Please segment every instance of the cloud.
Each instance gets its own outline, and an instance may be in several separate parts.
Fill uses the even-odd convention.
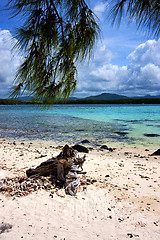
[[[95,6],[93,10],[97,17],[102,20],[102,17],[105,10],[108,5],[108,3],[100,2],[96,5]]]
[[[108,48],[107,48],[106,44],[99,42],[97,49],[97,50],[94,55],[94,59],[93,64],[95,64],[97,66],[101,65],[103,61],[103,64],[106,63],[112,62],[110,61],[115,57],[111,50]]]
[[[104,92],[109,92],[121,94],[124,94],[128,96],[143,95],[150,94],[155,95],[159,94],[160,90],[160,38],[158,41],[154,40],[149,40],[144,43],[139,45],[133,52],[129,54],[128,58],[130,61],[127,66],[120,66],[111,64],[110,62],[114,56],[107,48],[103,47],[104,52],[101,48],[97,49],[93,62],[88,69],[86,68],[83,69],[83,75],[79,74],[83,78],[79,78],[79,81],[77,91],[79,95],[82,93],[86,95],[90,95],[97,94]],[[103,57],[108,55],[108,61],[104,61],[105,57]],[[100,61],[101,55],[103,59]],[[96,63],[98,58],[98,65]]]
[[[12,85],[13,81],[14,80],[17,67],[19,66],[22,61],[22,56],[19,56],[17,52],[16,54],[16,51],[12,51],[13,47],[16,43],[17,41],[16,39],[12,37],[11,33],[7,30],[0,30],[0,87],[0,96],[5,98],[9,89]]]
[[[153,63],[152,62],[156,65],[159,65],[160,63],[160,38],[158,41],[154,40],[148,40],[148,41],[144,43],[139,45],[128,57],[130,60],[131,58],[132,63],[136,64],[136,65],[140,64],[140,65],[144,66],[149,63]]]
[[[160,39],[158,40],[150,40],[136,47],[133,52],[130,53],[127,58],[129,62],[128,64],[121,66],[114,64],[112,64],[112,60],[117,57],[107,46],[105,42],[99,42],[93,58],[90,62],[90,64],[85,63],[78,66],[79,75],[76,93],[77,97],[82,97],[90,95],[98,94],[103,92],[107,92],[127,95],[128,96],[143,95],[150,94],[155,95],[159,94],[160,90]],[[13,45],[18,41],[14,38],[13,38],[10,32],[6,30],[0,30],[0,97],[7,97],[7,93],[10,87],[12,87],[13,81],[14,80],[17,67],[22,63],[23,59],[16,51],[14,53],[12,50]]]
[[[152,40],[150,40],[138,46],[128,57],[131,61],[131,62],[128,66],[127,70],[129,74],[129,79],[128,77],[127,85],[124,87],[126,88],[129,86],[133,88],[136,93],[139,92],[139,94],[143,93],[148,94],[159,94],[160,90],[160,38],[158,41]]]

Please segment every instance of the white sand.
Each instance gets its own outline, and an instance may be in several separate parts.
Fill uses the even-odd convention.
[[[50,196],[50,191],[40,190],[23,197],[8,197],[4,194],[0,192],[0,239],[15,240],[21,239],[40,240],[46,239],[69,240],[96,240],[100,239],[107,240],[122,240],[131,238],[133,239],[160,240],[160,157],[149,156],[154,150],[146,151],[143,149],[126,149],[118,147],[112,152],[105,150],[94,149],[87,154],[87,160],[84,164],[84,170],[87,171],[87,178],[98,180],[94,183],[80,188],[76,198],[68,195],[64,195],[63,190],[59,190],[59,197],[55,192],[52,199]],[[38,166],[41,162],[59,154],[60,150],[55,148],[48,144],[30,144],[26,142],[24,144],[5,141],[0,141],[0,179],[7,177],[21,176],[25,176],[26,169]],[[48,156],[40,158],[41,154]]]

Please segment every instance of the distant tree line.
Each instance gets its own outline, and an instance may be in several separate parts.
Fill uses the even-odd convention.
[[[144,98],[140,99],[127,99],[109,100],[101,100],[81,99],[65,101],[60,100],[55,103],[60,104],[65,104],[63,103],[72,104],[160,104],[160,98]],[[0,99],[0,105],[14,105],[31,104],[41,104],[45,105],[50,104],[50,102],[45,100],[46,101],[34,101],[36,100],[28,101],[23,101],[8,99]]]
[[[10,96],[15,98],[26,91],[36,99],[44,99],[53,103],[57,98],[62,99],[67,99],[75,92],[78,76],[77,65],[84,61],[94,53],[94,48],[101,35],[98,18],[89,6],[89,0],[50,0],[7,0],[7,9],[12,10],[12,17],[19,15],[23,18],[22,24],[16,31],[15,37],[18,40],[17,45],[20,51],[25,52],[25,58],[18,70],[15,79],[15,83]],[[158,38],[160,34],[160,0],[105,0],[109,3],[110,9],[107,19],[113,23],[121,24],[121,20],[136,22],[138,28],[145,30],[145,32]]]

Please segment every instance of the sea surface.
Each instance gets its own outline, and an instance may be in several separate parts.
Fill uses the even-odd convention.
[[[89,140],[94,145],[98,145],[114,143],[126,143],[130,145],[139,145],[156,147],[160,147],[160,105],[138,105],[126,104],[122,105],[96,104],[86,104],[74,105],[67,104],[63,105],[57,105],[47,108],[43,108],[42,106],[30,105],[0,105],[0,139],[29,140],[38,140],[51,141],[59,143],[65,142],[71,144],[80,142],[85,139]]]

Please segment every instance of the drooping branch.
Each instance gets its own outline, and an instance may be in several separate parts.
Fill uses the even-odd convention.
[[[129,21],[133,21],[137,23],[138,29],[140,28],[144,30],[146,33],[151,34],[155,37],[158,37],[160,33],[160,1],[158,0],[112,0],[108,0],[110,4],[110,11],[108,16],[108,20],[109,18],[113,24],[117,23],[119,26],[123,17],[128,18]]]
[[[16,13],[22,12],[26,19],[25,23],[17,32],[16,38],[18,39],[20,48],[25,51],[25,57],[24,61],[18,69],[15,81],[15,85],[23,84],[23,91],[25,91],[37,99],[41,99],[45,101],[53,102],[57,99],[62,97],[64,101],[75,91],[77,80],[77,71],[76,67],[77,63],[85,59],[91,52],[98,38],[99,32],[99,28],[91,10],[88,7],[84,0],[77,0],[73,1],[65,0],[60,1],[56,0],[34,1],[28,1],[10,0],[11,7]],[[13,97],[21,93],[19,87],[15,87],[12,93],[12,97]]]
[[[56,7],[55,8],[55,3],[54,5],[53,0],[49,0],[51,1],[51,5],[53,8],[56,14],[59,21],[59,23],[61,27],[62,39],[63,43],[65,43],[64,30],[63,23],[62,19],[59,14]]]

